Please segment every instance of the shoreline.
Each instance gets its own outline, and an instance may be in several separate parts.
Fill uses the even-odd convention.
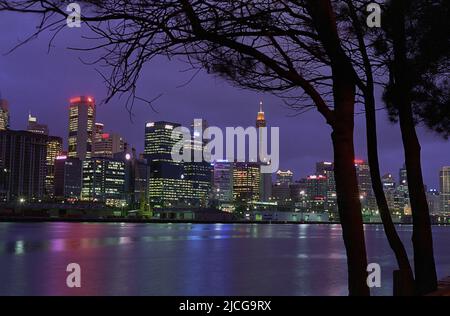
[[[323,222],[313,221],[309,222],[287,221],[270,221],[266,220],[256,221],[247,220],[219,221],[195,220],[182,220],[160,219],[146,219],[124,218],[54,218],[32,217],[0,217],[0,222],[22,222],[26,223],[41,222],[47,222],[88,223],[149,223],[172,224],[184,224],[188,223],[193,224],[287,224],[302,225],[306,224],[339,225],[339,222]],[[382,225],[382,222],[367,222],[363,225]],[[432,226],[450,226],[450,223],[441,223],[439,224],[432,224]],[[411,226],[413,223],[395,223],[395,225],[404,225]]]

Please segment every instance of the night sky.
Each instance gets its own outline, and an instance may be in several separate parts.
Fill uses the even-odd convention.
[[[333,159],[329,128],[322,117],[314,109],[300,116],[290,117],[291,113],[278,98],[252,91],[242,90],[219,78],[202,72],[186,86],[180,87],[193,75],[182,71],[189,67],[178,60],[169,61],[164,58],[158,58],[148,64],[141,75],[138,95],[150,99],[162,93],[162,97],[156,101],[154,112],[147,104],[139,103],[134,107],[132,122],[124,106],[125,100],[117,98],[108,103],[97,107],[97,122],[105,123],[105,131],[121,133],[139,152],[143,151],[145,122],[163,120],[178,122],[188,126],[194,118],[205,118],[209,124],[221,127],[230,126],[254,126],[259,100],[263,100],[268,126],[280,126],[280,168],[293,170],[297,179],[313,173],[316,161]],[[25,129],[28,112],[38,117],[39,122],[48,124],[52,135],[62,136],[66,142],[68,131],[68,98],[78,95],[93,95],[98,101],[105,97],[106,90],[101,78],[92,66],[85,65],[78,59],[91,60],[96,54],[71,51],[66,47],[85,47],[93,43],[81,38],[84,29],[67,29],[58,36],[49,53],[47,51],[50,35],[45,34],[6,56],[8,50],[35,30],[36,17],[0,12],[0,93],[10,104],[11,128],[16,129]],[[382,173],[391,172],[398,181],[398,170],[404,162],[399,127],[389,122],[385,111],[378,111],[380,160]],[[438,188],[438,171],[441,166],[450,164],[450,143],[423,128],[419,128],[425,182],[431,188]],[[360,114],[356,118],[355,133],[356,153],[359,158],[366,158],[364,117]]]

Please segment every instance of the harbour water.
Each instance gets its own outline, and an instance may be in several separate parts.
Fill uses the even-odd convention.
[[[227,295],[347,295],[346,257],[340,225],[288,224],[210,224],[63,223],[4,223],[0,224],[0,295]],[[380,264],[382,271],[381,287],[372,290],[372,295],[392,295],[392,272],[396,266],[394,257],[387,243],[382,227],[378,225],[365,225],[368,261]],[[450,226],[434,226],[433,231],[435,255],[439,278],[450,275]],[[66,284],[68,263],[78,263],[81,268],[81,288],[68,288]],[[411,256],[411,226],[402,225],[397,228]]]

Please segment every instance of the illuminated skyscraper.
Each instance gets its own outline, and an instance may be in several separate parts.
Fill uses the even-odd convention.
[[[267,126],[265,115],[263,108],[263,103],[264,102],[260,101],[259,106],[259,110],[257,114],[256,123],[256,127],[258,130],[258,162],[262,165],[267,165],[271,163],[265,155],[263,148],[267,151],[268,149],[268,141],[266,138],[267,133],[262,132]],[[260,180],[259,195],[260,201],[268,201],[272,194],[272,173],[264,173],[260,172]]]
[[[102,133],[98,134],[94,137],[92,157],[107,157],[111,158],[115,156],[113,155],[124,151],[124,146],[125,144],[124,139],[121,135],[114,133]]]
[[[43,197],[44,193],[47,136],[24,131],[17,131],[7,130],[5,131],[0,131],[0,199],[4,200],[17,202],[23,199],[27,201],[37,201]]]
[[[276,174],[276,183],[279,184],[289,184],[293,183],[293,172],[289,170],[286,171],[278,170]]]
[[[88,158],[83,161],[82,166],[83,174],[81,195],[81,199],[85,201],[100,202],[107,204],[105,205],[120,206],[126,205],[125,188],[125,165],[124,161],[120,159],[104,158],[96,157],[98,158]]]
[[[183,135],[179,131],[177,137],[171,138],[175,128],[181,124],[162,121],[158,122],[150,122],[146,124],[145,135],[145,144],[144,155],[150,165],[149,190],[148,189],[149,203],[155,208],[168,208],[181,206],[186,207],[201,207],[206,206],[211,189],[212,169],[211,165],[205,161],[180,162],[172,160],[171,152],[173,147]],[[202,142],[191,139],[185,149],[190,150],[193,156],[196,151],[202,151],[203,146]]]
[[[55,167],[54,194],[55,197],[61,199],[67,199],[78,200],[80,199],[82,182],[82,162],[77,158],[70,158],[64,155],[56,157],[54,169]]]
[[[37,118],[37,117],[32,116],[30,112],[28,116],[28,122],[27,129],[30,133],[31,132],[39,134],[47,135],[49,134],[49,130],[47,125],[38,123]]]
[[[48,136],[47,141],[46,164],[45,190],[47,196],[53,196],[54,190],[54,184],[55,162],[56,158],[62,153],[62,138],[55,136]]]
[[[325,201],[326,203],[325,208],[331,213],[335,213],[332,215],[336,218],[338,213],[337,204],[337,198],[335,181],[334,170],[334,163],[327,161],[316,162],[316,174],[325,176],[326,178],[327,191]]]
[[[81,96],[70,99],[69,114],[69,127],[68,150],[68,157],[76,157],[82,160],[92,157],[92,147],[94,135],[94,128],[96,111],[95,108],[95,101],[93,97]]]
[[[260,165],[256,163],[236,162],[234,165],[233,174],[233,193],[235,202],[240,203],[255,202],[260,201],[260,184],[261,182]]]
[[[359,160],[355,160],[355,165],[357,176],[359,191],[361,203],[363,208],[369,210],[373,210],[376,208],[376,204],[373,192],[369,166],[365,160]]]
[[[1,99],[0,97],[0,131],[9,129],[9,110],[8,103],[5,99]]]
[[[442,167],[439,174],[440,182],[440,187],[441,207],[441,211],[446,213],[450,213],[450,166],[446,166]]]
[[[214,171],[213,175],[214,189],[214,195],[217,200],[219,204],[224,203],[232,203],[233,199],[233,162],[221,161],[214,162]]]

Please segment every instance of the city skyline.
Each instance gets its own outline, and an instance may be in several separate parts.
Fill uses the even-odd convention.
[[[133,123],[129,118],[129,114],[125,108],[125,98],[114,98],[108,105],[98,105],[97,121],[109,126],[115,126],[119,133],[141,153],[145,145],[141,139],[145,123],[149,121],[176,121],[187,127],[195,117],[200,117],[220,127],[229,126],[253,126],[259,100],[263,98],[268,126],[280,126],[280,169],[291,169],[297,174],[307,174],[311,172],[316,161],[332,160],[333,155],[329,128],[322,125],[324,119],[313,110],[296,117],[289,117],[295,113],[287,109],[278,97],[235,88],[223,80],[201,71],[191,82],[192,72],[181,72],[187,68],[186,63],[159,58],[145,66],[137,91],[141,97],[152,99],[162,93],[161,97],[154,102],[155,112],[147,104],[139,103],[133,109]],[[95,54],[85,54],[67,49],[67,47],[80,47],[90,43],[81,39],[83,28],[66,30],[53,43],[51,50],[47,53],[50,35],[42,34],[39,40],[32,41],[12,54],[0,55],[0,92],[8,102],[11,115],[12,129],[25,129],[29,110],[50,127],[50,134],[66,136],[67,132],[67,99],[79,95],[93,95],[100,102],[106,95],[106,88],[102,79],[92,66],[84,65],[78,58],[95,59]],[[450,163],[450,143],[424,128],[418,128],[422,149],[422,165],[425,183],[431,188],[439,188],[439,168]],[[386,111],[377,111],[379,140],[380,164],[382,173],[395,173],[403,164],[403,151],[399,126],[388,121]],[[18,38],[24,38],[36,23],[36,18],[30,15],[21,16],[20,23],[13,14],[3,16],[0,27],[12,30],[0,39],[3,54],[16,45]],[[355,115],[355,148],[357,158],[366,158],[364,115]],[[378,107],[383,107],[380,90],[376,93]],[[361,113],[363,107],[359,106],[356,111]],[[66,138],[63,146],[67,147]],[[60,116],[60,120],[53,119]]]
[[[46,130],[44,134],[62,138],[63,142],[63,151],[69,152],[68,139],[70,121],[67,119],[65,130],[62,134],[57,134],[53,132],[52,125],[42,119],[36,114],[36,110],[32,109],[27,111],[27,119],[23,127],[14,124],[15,117],[11,112],[11,106],[9,100],[3,99],[9,106],[9,128],[12,130],[26,130],[30,128],[30,120],[39,126],[41,126]],[[316,159],[311,165],[299,167],[299,166],[285,164],[281,156],[280,158],[280,166],[279,170],[292,170],[294,175],[293,178],[294,182],[304,179],[311,175],[315,175],[314,164],[325,161],[333,161],[329,156],[322,159]],[[138,153],[144,154],[145,150],[145,125],[151,121],[147,121],[144,125],[141,135],[134,135],[133,139],[138,143],[129,142],[128,138],[124,136],[124,142],[128,143],[128,146],[136,149]],[[435,189],[439,190],[439,176],[442,167],[447,167],[450,163],[447,159],[447,163],[437,167],[437,171],[434,179],[431,175],[424,174],[425,179],[425,183],[428,189]],[[106,129],[109,132],[104,135],[120,136],[122,142],[122,136],[127,134],[126,131],[118,130],[113,127],[108,125]],[[399,162],[398,168],[391,170],[382,170],[382,174],[395,174],[394,178],[398,184],[401,178],[397,175],[399,170],[403,168],[403,163]],[[262,112],[267,118],[267,116],[262,108],[262,101],[255,102],[255,109],[253,118],[259,119]],[[95,125],[100,124],[103,128],[105,124],[102,120],[98,121],[98,115],[102,113],[97,110],[97,104],[95,104]],[[67,98],[66,104],[70,105],[75,98],[80,98],[78,95]],[[194,119],[193,117],[190,123],[189,118],[186,124],[174,122],[183,126],[189,127]],[[355,160],[367,160],[367,157],[355,155]],[[81,96],[95,100],[95,96],[91,95]],[[270,126],[270,115],[269,119],[263,122]],[[303,173],[299,173],[298,170],[307,170]],[[426,180],[431,178],[430,185]],[[280,142],[282,142],[282,133],[280,136]],[[156,121],[165,121],[163,120],[153,120]],[[174,121],[169,119],[166,121]],[[427,164],[425,160],[424,165]]]

